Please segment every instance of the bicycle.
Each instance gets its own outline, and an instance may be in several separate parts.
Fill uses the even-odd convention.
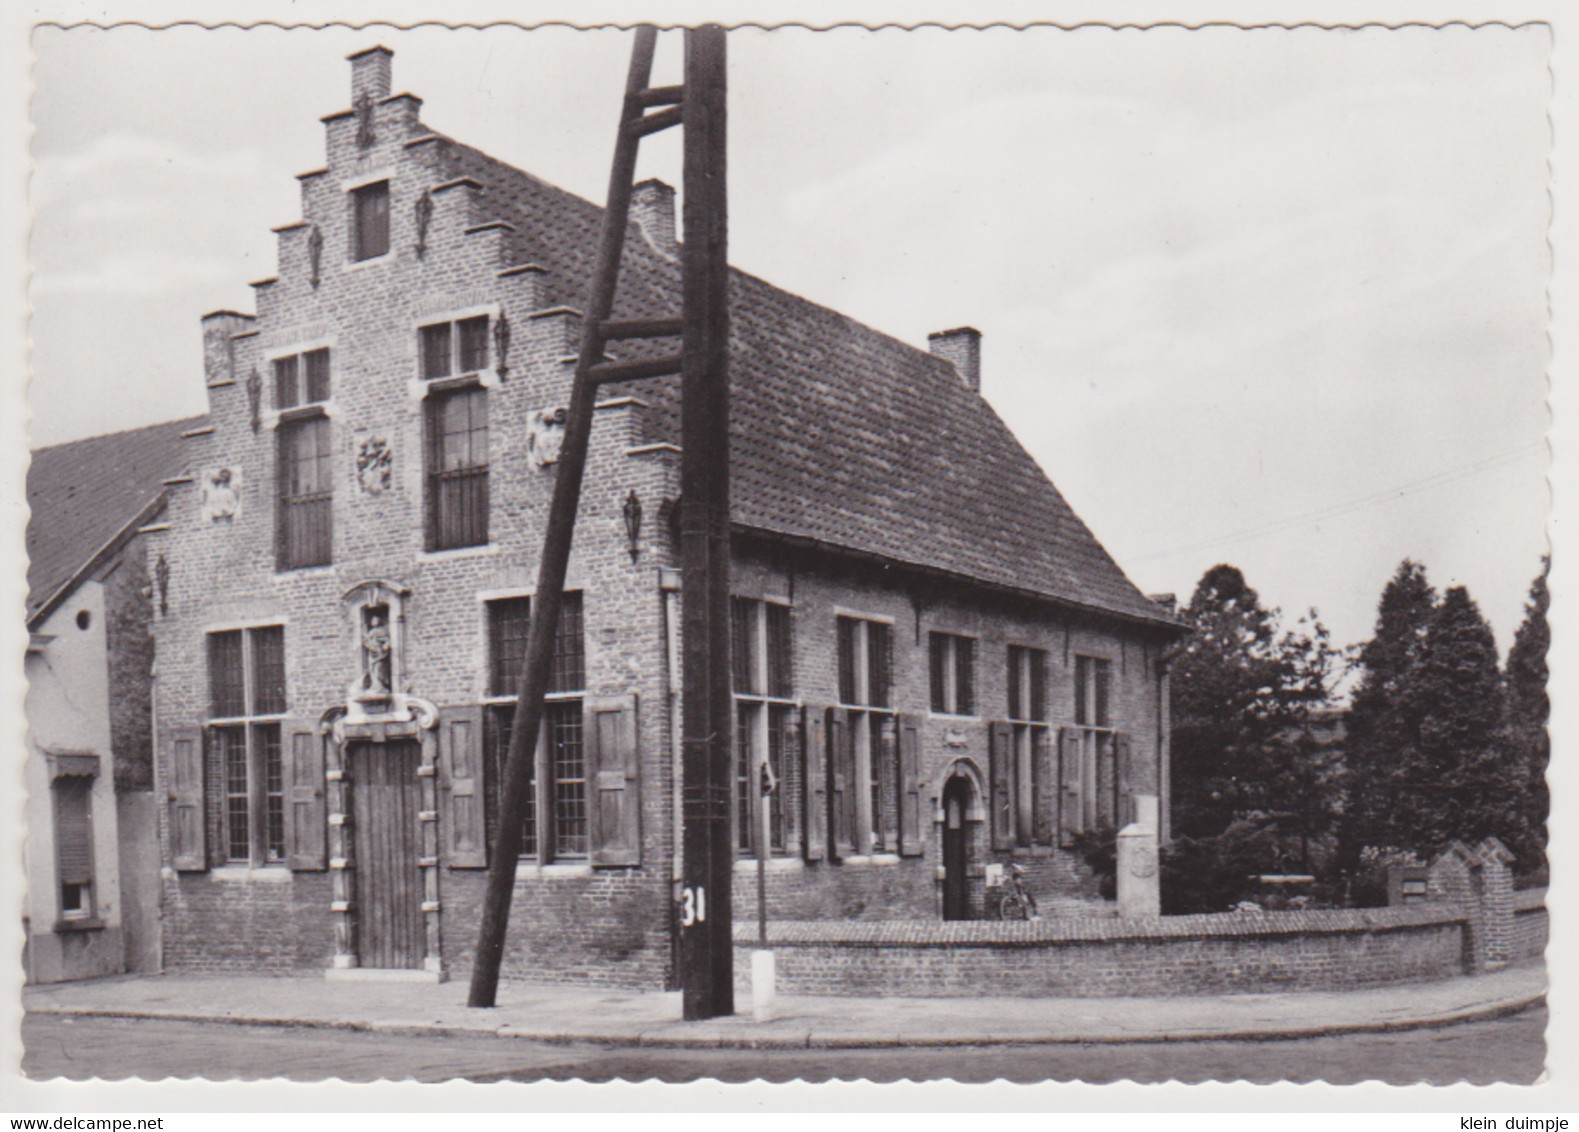
[[[1000,919],[1006,921],[1041,920],[1035,899],[1024,882],[1025,870],[1020,864],[1010,864],[1008,872],[1007,888],[1010,890],[1002,896],[999,902]]]

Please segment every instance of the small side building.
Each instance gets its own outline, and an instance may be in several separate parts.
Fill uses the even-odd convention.
[[[34,454],[27,481],[29,575],[26,715],[25,972],[30,984],[159,968],[157,811],[152,791],[151,618],[159,570],[147,561],[146,530],[158,524],[166,503],[165,481],[181,466],[181,435],[202,422],[193,418],[39,449]]]

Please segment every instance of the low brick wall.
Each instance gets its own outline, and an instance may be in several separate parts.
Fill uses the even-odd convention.
[[[1515,891],[1513,901],[1513,920],[1511,936],[1511,961],[1516,962],[1543,957],[1549,942],[1549,920],[1545,905],[1546,888]]]
[[[781,922],[769,924],[769,942],[776,954],[777,987],[782,993],[962,997],[983,995],[1101,997],[1339,989],[1440,979],[1464,973],[1464,912],[1454,904],[1429,904],[1393,908],[1116,919],[1056,919],[1033,922]],[[736,922],[736,982],[749,985],[750,952],[757,940],[755,924]]]

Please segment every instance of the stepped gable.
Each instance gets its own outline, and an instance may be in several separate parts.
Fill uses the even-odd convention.
[[[731,442],[732,520],[737,527],[809,540],[1118,616],[1176,628],[1179,623],[1134,586],[984,399],[967,388],[948,362],[739,270],[731,269]],[[461,171],[485,185],[488,212],[515,227],[517,261],[545,267],[551,302],[584,309],[602,208],[462,144],[444,139]],[[657,254],[633,228],[626,241],[615,313],[619,318],[679,313],[680,267]],[[677,377],[630,383],[621,388],[652,405],[650,441],[679,442]],[[617,343],[622,358],[653,350],[653,344]]]
[[[180,473],[183,466],[181,433],[205,424],[207,418],[195,417],[40,448],[33,452],[27,478],[27,500],[31,513],[25,538],[29,559],[27,613],[30,622],[79,571],[163,497],[163,481]]]

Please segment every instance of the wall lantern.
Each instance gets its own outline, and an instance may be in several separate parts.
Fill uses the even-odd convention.
[[[637,493],[632,489],[626,499],[622,510],[631,561],[635,563],[638,559],[640,550],[639,543],[643,517],[643,509]]]
[[[496,371],[501,380],[509,373],[508,360],[511,338],[511,329],[506,316],[502,310],[493,327],[497,359]]]
[[[433,212],[434,206],[430,191],[425,187],[423,192],[417,199],[414,206],[418,233],[418,238],[415,249],[419,258],[425,254],[427,235]]]
[[[167,598],[170,572],[170,567],[164,555],[160,553],[157,558],[155,568],[155,576],[159,598],[159,604],[160,614],[163,616],[168,614]]]
[[[246,381],[246,391],[249,405],[251,430],[256,434],[260,427],[261,396],[262,388],[261,378],[254,365]]]

